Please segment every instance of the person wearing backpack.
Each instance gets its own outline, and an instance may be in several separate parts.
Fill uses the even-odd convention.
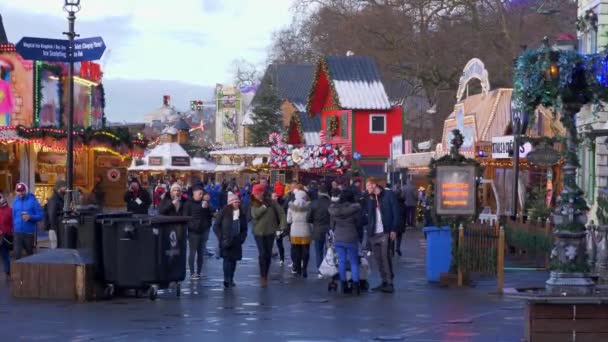
[[[45,223],[45,228],[49,233],[50,248],[53,249],[57,248],[57,234],[63,216],[64,208],[64,199],[66,191],[67,191],[66,182],[61,180],[57,181],[53,189],[53,194],[44,207]]]
[[[246,215],[240,204],[241,204],[239,197],[233,193],[229,193],[227,197],[227,205],[218,213],[214,226],[214,232],[218,238],[220,255],[223,260],[224,286],[227,289],[235,286],[234,278],[237,262],[242,259],[242,245],[245,241],[247,236],[247,220]]]

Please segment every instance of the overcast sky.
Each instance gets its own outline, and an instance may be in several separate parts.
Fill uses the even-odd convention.
[[[292,0],[81,0],[82,9],[77,15],[76,30],[83,37],[102,36],[107,46],[104,69],[104,79],[155,80],[178,81],[204,86],[212,86],[218,83],[230,83],[230,65],[235,58],[243,58],[262,67],[270,44],[272,32],[289,24],[291,16],[290,11]],[[67,29],[66,15],[62,9],[64,0],[3,0],[0,8],[9,40],[16,44],[22,36],[61,38],[61,33]],[[158,108],[159,100],[149,109]],[[163,87],[169,88],[170,82]]]

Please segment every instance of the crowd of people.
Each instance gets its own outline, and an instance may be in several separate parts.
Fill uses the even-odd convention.
[[[382,186],[382,180],[369,177],[363,189],[359,180],[351,182],[311,182],[306,185],[295,182],[287,185],[277,182],[271,186],[267,179],[252,180],[241,188],[233,178],[231,182],[190,184],[177,179],[169,186],[160,182],[154,189],[146,189],[135,177],[130,180],[124,198],[127,210],[135,214],[156,214],[171,216],[187,216],[191,218],[187,223],[188,243],[188,266],[192,280],[202,279],[204,258],[212,255],[206,248],[211,230],[216,235],[218,243],[216,257],[223,259],[224,285],[227,289],[235,286],[234,277],[238,261],[243,257],[242,246],[250,230],[257,244],[260,279],[260,285],[266,288],[273,257],[277,257],[281,266],[285,264],[284,238],[289,238],[291,256],[291,272],[295,277],[308,278],[312,244],[315,272],[320,279],[324,276],[319,271],[330,243],[337,256],[338,261],[336,278],[340,281],[342,292],[359,294],[368,286],[363,286],[360,272],[361,258],[372,255],[382,282],[372,289],[392,294],[394,274],[392,259],[396,254],[401,256],[402,237],[407,226],[416,226],[416,206],[420,203],[421,195],[410,181],[403,187]],[[10,277],[9,251],[14,248],[16,259],[33,253],[35,234],[38,222],[42,221],[50,232],[57,231],[63,210],[63,200],[66,190],[65,182],[56,182],[52,196],[43,209],[24,183],[19,183],[14,191],[17,195],[11,210],[5,198],[0,195],[0,255],[6,275]],[[273,253],[275,245],[278,253]]]

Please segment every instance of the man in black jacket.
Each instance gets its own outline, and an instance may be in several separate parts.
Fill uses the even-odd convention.
[[[188,229],[189,253],[188,262],[192,280],[197,280],[201,278],[202,274],[203,257],[210,230],[212,223],[213,212],[209,202],[203,199],[204,194],[202,187],[194,186],[191,199],[185,203],[183,210],[183,215],[192,217],[187,225]],[[195,268],[195,255],[196,257],[196,271]]]
[[[308,219],[307,221],[313,225],[312,238],[315,242],[316,265],[318,270],[324,258],[324,251],[326,235],[330,228],[330,215],[328,209],[331,203],[330,197],[327,191],[327,187],[322,184],[318,189],[318,198],[312,201],[310,210],[308,214]]]
[[[182,187],[177,183],[174,183],[171,187],[170,194],[164,197],[161,201],[159,207],[159,214],[169,216],[181,216],[183,211],[184,203],[184,199],[182,191]]]
[[[66,181],[57,181],[53,189],[53,193],[46,205],[45,219],[45,227],[49,232],[50,248],[57,248],[57,233],[59,229],[59,225],[62,219],[64,210],[64,198],[66,191]]]
[[[394,241],[397,236],[397,231],[400,221],[400,216],[398,204],[395,195],[392,191],[384,189],[380,184],[378,179],[371,177],[366,180],[366,189],[368,193],[366,201],[366,211],[368,222],[367,231],[372,250],[372,254],[378,265],[382,280],[382,284],[372,290],[388,293],[394,293],[393,279],[394,275],[390,253],[390,241]]]

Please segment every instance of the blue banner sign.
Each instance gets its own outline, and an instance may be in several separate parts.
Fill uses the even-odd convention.
[[[68,55],[68,40],[28,37],[23,37],[16,45],[17,52],[26,60],[34,60],[56,62],[69,62]],[[73,61],[76,62],[99,60],[102,56],[106,47],[102,37],[92,37],[88,38],[74,40],[74,52]]]

